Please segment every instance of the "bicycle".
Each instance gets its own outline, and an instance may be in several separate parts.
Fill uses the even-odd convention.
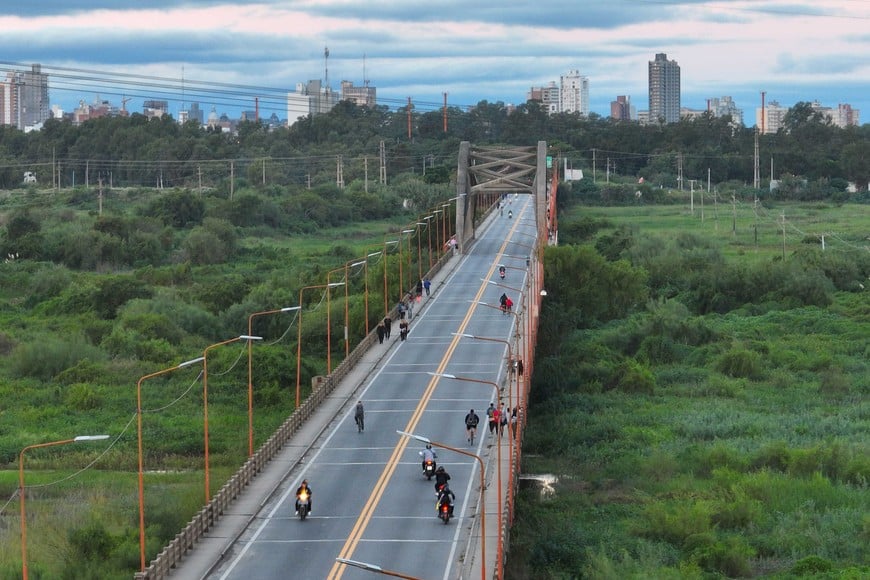
[[[467,440],[469,444],[473,446],[474,442],[474,438],[476,433],[476,427],[474,426],[467,426],[467,436],[468,434]]]

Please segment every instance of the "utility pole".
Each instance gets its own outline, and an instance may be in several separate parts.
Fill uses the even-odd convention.
[[[678,177],[677,177],[679,189],[682,193],[683,189],[683,158],[680,152],[677,157],[678,169]]]
[[[379,143],[379,151],[380,165],[379,170],[380,174],[379,178],[382,185],[386,185],[387,181],[386,165],[385,144],[383,140]]]
[[[408,140],[410,141],[412,137],[412,117],[411,113],[412,107],[411,97],[409,95],[408,99],[407,110],[407,132]]]
[[[343,156],[338,154],[337,159],[337,163],[336,184],[338,188],[342,189],[344,188],[343,171]]]
[[[690,179],[690,213],[693,217],[694,215],[694,185],[695,179]]]
[[[234,199],[233,198],[234,192],[234,163],[235,162],[231,161],[230,166],[230,200]]]
[[[781,215],[782,227],[782,257],[785,261],[786,253],[786,229],[785,224],[786,226],[784,210]]]
[[[447,92],[443,92],[443,133],[447,133],[448,129],[447,112]]]
[[[98,181],[99,188],[98,189],[98,208],[99,206],[98,215],[100,216],[102,215],[103,197],[103,181],[101,176]]]
[[[736,237],[736,199],[733,193],[731,197],[732,201],[732,234]]]
[[[364,156],[364,189],[365,193],[368,193],[368,163],[367,156]]]
[[[753,186],[757,191],[760,185],[759,160],[759,132],[756,128],[754,139],[754,177]]]
[[[593,183],[597,183],[596,174],[596,149],[594,148],[592,149],[593,155]]]

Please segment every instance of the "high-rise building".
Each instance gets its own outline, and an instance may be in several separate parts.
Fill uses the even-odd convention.
[[[48,75],[41,72],[41,65],[33,64],[30,71],[16,72],[8,72],[6,78],[0,85],[0,123],[14,126],[21,130],[39,125],[51,117],[48,90]]]
[[[587,77],[580,75],[579,70],[570,70],[567,74],[560,77],[559,105],[560,112],[567,113],[578,113],[588,116],[589,112],[589,81]]]
[[[532,100],[539,101],[546,109],[548,114],[553,114],[559,112],[560,100],[560,90],[555,81],[550,81],[548,85],[544,87],[532,87],[527,94],[527,101]]]
[[[343,80],[341,83],[341,100],[349,100],[353,102],[359,107],[366,107],[373,108],[376,104],[376,87],[370,87],[367,80],[365,85],[360,87],[355,87],[352,81]]]
[[[648,65],[649,77],[649,117],[652,122],[674,123],[680,121],[680,68],[676,61],[667,59],[666,53],[657,53],[654,61],[649,61]]]
[[[789,107],[782,107],[776,100],[772,100],[765,104],[765,108],[756,108],[756,125],[760,130],[763,126],[763,134],[775,134],[779,129],[783,127],[783,122],[785,117],[789,110]]]
[[[618,120],[632,120],[636,115],[632,114],[632,107],[629,96],[621,95],[617,96],[615,101],[611,101],[610,109],[611,109],[610,118]]]
[[[718,98],[712,98],[708,99],[708,111],[715,117],[723,117],[730,114],[734,126],[743,126],[743,114],[742,110],[738,108],[736,104],[730,96],[723,96]]]

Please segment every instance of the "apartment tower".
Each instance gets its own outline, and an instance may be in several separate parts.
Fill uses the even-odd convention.
[[[652,123],[662,122],[667,123],[674,123],[679,121],[681,104],[680,99],[680,68],[676,61],[668,60],[666,53],[657,53],[654,61],[649,61],[649,118]]]

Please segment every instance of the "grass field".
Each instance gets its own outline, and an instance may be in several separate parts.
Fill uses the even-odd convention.
[[[761,577],[870,578],[870,293],[855,286],[852,291],[834,291],[829,306],[754,304],[723,313],[698,316],[679,304],[680,296],[647,305],[626,318],[571,333],[558,343],[574,360],[559,360],[552,375],[570,375],[579,387],[566,389],[533,375],[533,398],[524,447],[523,472],[555,474],[555,495],[543,498],[535,487],[521,490],[511,541],[507,578],[692,578]],[[573,208],[559,219],[562,224],[589,217],[607,222],[598,239],[623,226],[629,227],[636,242],[652,248],[649,237],[667,239],[662,251],[673,252],[673,240],[702,238],[731,263],[773,264],[782,259],[781,213],[786,213],[786,261],[813,236],[826,234],[825,257],[848,261],[867,252],[870,214],[864,206],[793,205],[759,211],[757,247],[753,207],[737,207],[736,232],[731,231],[730,208],[719,207],[718,227],[708,205],[702,222],[697,204],[694,218],[688,207]],[[651,382],[640,392],[602,381],[611,360],[629,360],[650,371]],[[690,275],[692,248],[682,248],[682,269]],[[551,353],[537,352],[536,371],[543,367]],[[703,340],[687,338],[702,329]],[[651,270],[650,280],[663,279]]]

